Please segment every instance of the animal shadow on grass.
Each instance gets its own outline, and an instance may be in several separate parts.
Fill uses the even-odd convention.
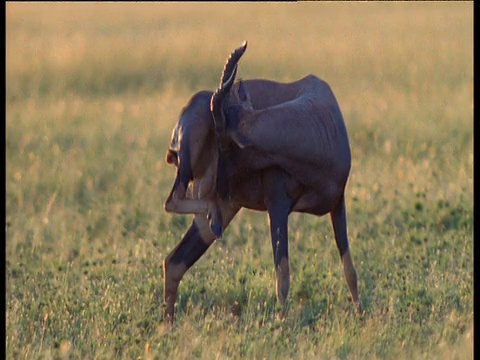
[[[262,326],[279,320],[283,322],[292,323],[300,327],[315,327],[321,322],[330,321],[341,312],[343,316],[353,317],[363,322],[368,315],[369,301],[362,295],[362,303],[363,307],[362,312],[358,313],[350,298],[345,298],[344,303],[330,304],[326,296],[319,299],[304,301],[298,298],[288,299],[284,307],[278,303],[276,296],[267,294],[250,299],[247,291],[241,290],[237,293],[221,294],[215,295],[206,291],[204,285],[194,291],[187,289],[179,290],[175,311],[177,320],[192,318],[203,318],[212,314],[216,316],[225,316],[239,320],[258,321],[258,325]]]

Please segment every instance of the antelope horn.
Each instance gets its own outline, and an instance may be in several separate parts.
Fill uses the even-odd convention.
[[[212,95],[211,102],[211,110],[214,122],[215,129],[217,137],[221,137],[225,130],[226,125],[226,121],[225,116],[223,109],[223,104],[226,97],[228,95],[235,78],[237,70],[237,66],[235,66],[231,75],[221,87]]]
[[[243,54],[246,50],[247,45],[247,41],[244,41],[244,42],[241,47],[238,48],[233,51],[230,55],[224,67],[220,83],[220,87],[222,87],[225,82],[230,78],[239,60]]]
[[[245,41],[242,46],[233,51],[229,57],[224,67],[219,87],[212,96],[210,105],[217,137],[217,141],[224,132],[226,127],[226,121],[223,109],[223,104],[226,97],[228,95],[232,85],[233,85],[238,67],[238,62],[245,51],[248,43]]]

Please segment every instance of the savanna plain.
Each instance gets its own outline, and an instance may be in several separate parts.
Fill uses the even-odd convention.
[[[6,12],[6,358],[11,359],[391,359],[473,359],[473,3],[202,3],[8,3]],[[287,315],[281,320],[274,290],[275,278],[267,220],[265,213],[242,210],[220,238],[185,276],[180,286],[174,326],[165,325],[162,313],[163,279],[162,261],[187,232],[192,216],[165,214],[163,207],[176,171],[163,161],[171,131],[183,106],[196,91],[216,88],[226,59],[246,39],[250,44],[240,63],[237,77],[292,81],[312,73],[327,81],[337,96],[349,132],[353,163],[346,191],[349,239],[365,313],[357,316],[351,303],[329,218],[292,214],[289,220],[291,283]]]

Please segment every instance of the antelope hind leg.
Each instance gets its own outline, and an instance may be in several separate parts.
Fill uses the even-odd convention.
[[[363,311],[360,300],[359,301],[357,282],[357,276],[349,250],[347,250],[342,256],[342,260],[344,271],[345,278],[350,291],[351,292],[353,301],[356,305],[356,313],[363,313]]]
[[[344,198],[343,195],[339,202],[331,213],[331,218],[335,236],[336,243],[340,253],[341,257],[346,281],[352,296],[352,300],[356,305],[357,309],[355,310],[360,314],[363,310],[359,298],[358,292],[357,277],[356,271],[354,267],[350,252],[347,234],[347,226],[345,206]]]
[[[220,211],[215,203],[211,201],[202,200],[198,199],[180,199],[172,198],[167,201],[164,207],[165,211],[172,213],[181,214],[185,214],[206,215],[209,221],[209,225],[212,232],[216,237],[221,237],[223,230],[223,224]]]

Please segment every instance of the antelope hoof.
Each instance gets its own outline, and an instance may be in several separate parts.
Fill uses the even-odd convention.
[[[212,232],[215,236],[216,238],[220,238],[222,234],[222,226],[220,222],[211,220],[210,223],[210,228]]]
[[[223,232],[222,220],[217,210],[213,209],[208,212],[207,217],[209,224],[210,229],[216,238],[220,238]]]
[[[163,313],[164,317],[163,318],[165,323],[168,324],[172,324],[174,321],[174,314],[175,296],[177,295],[173,295],[166,298],[165,303],[161,306],[163,306]]]
[[[164,321],[165,323],[170,325],[173,324],[174,320],[174,314],[167,310],[165,310],[164,313]]]
[[[355,308],[355,313],[359,315],[363,315],[365,312],[362,306],[360,301],[356,302],[355,301],[356,310]]]

